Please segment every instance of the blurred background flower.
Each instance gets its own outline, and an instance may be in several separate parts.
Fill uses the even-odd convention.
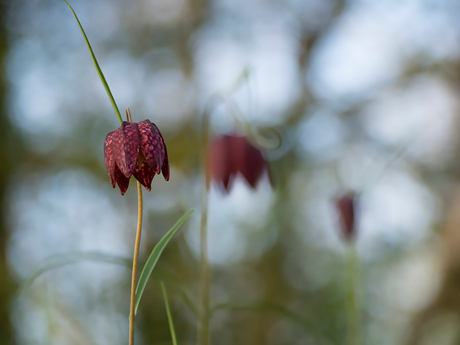
[[[209,174],[209,178],[213,180],[219,187],[223,187],[228,192],[230,191],[235,178],[239,177],[244,179],[250,187],[255,188],[264,171],[266,172],[266,163],[262,155],[261,151],[249,143],[248,139],[240,135],[233,134],[231,135],[223,135],[212,140],[208,148],[207,167]]]
[[[335,203],[340,224],[341,236],[346,240],[352,240],[355,238],[356,234],[355,220],[356,214],[356,194],[352,192],[347,192],[340,195],[335,198]]]
[[[235,179],[229,195],[211,187],[209,201],[209,254],[213,269],[212,302],[216,306],[211,323],[214,344],[341,344],[345,333],[343,276],[344,253],[333,199],[340,190],[360,190],[360,215],[357,219],[356,245],[361,260],[364,344],[403,345],[413,336],[418,344],[458,344],[460,332],[460,290],[454,278],[458,272],[459,225],[448,213],[458,214],[459,202],[453,202],[460,180],[459,154],[460,3],[450,0],[379,1],[375,0],[289,0],[285,1],[185,0],[82,0],[71,3],[81,20],[120,109],[130,106],[136,122],[146,118],[157,124],[166,140],[173,179],[168,183],[159,178],[145,198],[145,228],[140,260],[184,211],[199,207],[200,179],[200,118],[212,95],[229,91],[245,69],[248,78],[212,111],[210,126],[214,137],[233,130],[235,111],[256,130],[274,128],[283,135],[282,147],[266,154],[275,189],[263,175],[253,191],[243,179]],[[101,252],[119,258],[129,258],[133,246],[136,218],[136,190],[128,190],[123,199],[107,182],[102,146],[106,133],[119,126],[72,14],[64,2],[53,0],[0,0],[0,124],[0,258],[0,337],[3,344],[126,344],[130,271],[125,266],[89,261],[63,266],[42,274],[22,293],[16,289],[51,257],[73,253]],[[199,216],[197,211],[163,254],[157,271],[184,288],[194,303],[198,290]],[[136,326],[138,344],[165,344],[171,341],[159,283],[152,280],[145,291]],[[196,343],[196,317],[176,292],[169,295],[180,344]]]

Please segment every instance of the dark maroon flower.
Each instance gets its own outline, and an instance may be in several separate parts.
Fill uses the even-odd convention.
[[[166,146],[163,138],[158,128],[147,119],[138,123],[123,121],[120,127],[116,130],[109,133],[106,137],[104,144],[104,154],[105,162],[108,174],[113,187],[118,184],[121,194],[124,195],[129,185],[129,180],[132,175],[149,191],[151,190],[151,183],[155,174],[162,174],[167,182],[169,179],[169,163]]]
[[[260,150],[251,145],[245,137],[236,135],[223,135],[214,140],[211,144],[208,151],[208,175],[224,188],[228,192],[232,185],[235,176],[239,173],[246,179],[250,186],[254,188],[263,172],[268,168]]]
[[[354,239],[356,234],[355,223],[356,194],[352,192],[348,192],[336,198],[335,202],[338,213],[340,220],[341,232],[345,239],[350,240]]]

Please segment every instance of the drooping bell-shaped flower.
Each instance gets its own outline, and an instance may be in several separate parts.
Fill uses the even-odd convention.
[[[355,221],[356,203],[356,194],[352,192],[348,192],[337,197],[335,201],[336,207],[340,221],[340,226],[341,232],[343,236],[346,240],[353,240],[356,235]]]
[[[151,183],[155,175],[162,173],[167,182],[169,179],[169,163],[166,146],[163,138],[158,128],[147,119],[138,123],[123,121],[120,127],[116,130],[109,133],[106,137],[104,144],[104,154],[105,162],[108,174],[113,187],[118,184],[121,194],[124,195],[129,185],[129,180],[132,175],[149,191],[151,190]]]
[[[214,180],[228,192],[230,191],[234,179],[239,172],[243,176],[251,187],[255,188],[259,179],[264,171],[267,170],[267,165],[260,150],[251,145],[245,137],[234,134],[232,135],[223,135],[211,142],[208,152],[208,160],[207,165],[209,177]]]

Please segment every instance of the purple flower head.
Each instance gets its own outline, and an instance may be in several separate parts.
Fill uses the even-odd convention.
[[[267,169],[267,165],[262,155],[261,151],[251,145],[245,137],[233,134],[234,135],[223,135],[214,140],[211,144],[208,151],[208,161],[207,165],[209,176],[228,192],[229,192],[236,174],[240,173],[246,180],[252,188],[255,188],[259,179],[263,172]]]
[[[151,190],[151,183],[155,175],[162,173],[167,182],[169,179],[169,163],[166,146],[163,138],[158,128],[147,119],[138,123],[123,121],[120,127],[116,130],[108,133],[104,142],[104,154],[105,162],[108,174],[113,187],[118,184],[121,194],[124,195],[129,185],[129,180],[132,175],[149,191]]]

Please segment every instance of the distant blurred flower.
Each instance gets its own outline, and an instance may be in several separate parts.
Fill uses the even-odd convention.
[[[118,184],[121,194],[124,195],[129,185],[129,180],[132,175],[149,191],[151,190],[151,183],[155,174],[160,174],[160,170],[167,182],[169,179],[169,163],[166,146],[163,138],[158,128],[147,119],[138,123],[123,121],[121,126],[116,130],[109,133],[106,137],[104,144],[104,154],[105,162],[108,174],[113,187]]]
[[[356,194],[351,191],[336,198],[335,202],[337,210],[339,215],[342,234],[346,240],[353,240],[356,234],[355,224],[356,198]]]
[[[214,180],[228,192],[231,188],[235,176],[239,173],[244,177],[251,187],[255,188],[259,179],[263,172],[267,169],[267,165],[260,151],[251,145],[245,137],[233,134],[231,135],[224,135],[219,137],[212,142],[209,148],[207,166],[210,178]]]

